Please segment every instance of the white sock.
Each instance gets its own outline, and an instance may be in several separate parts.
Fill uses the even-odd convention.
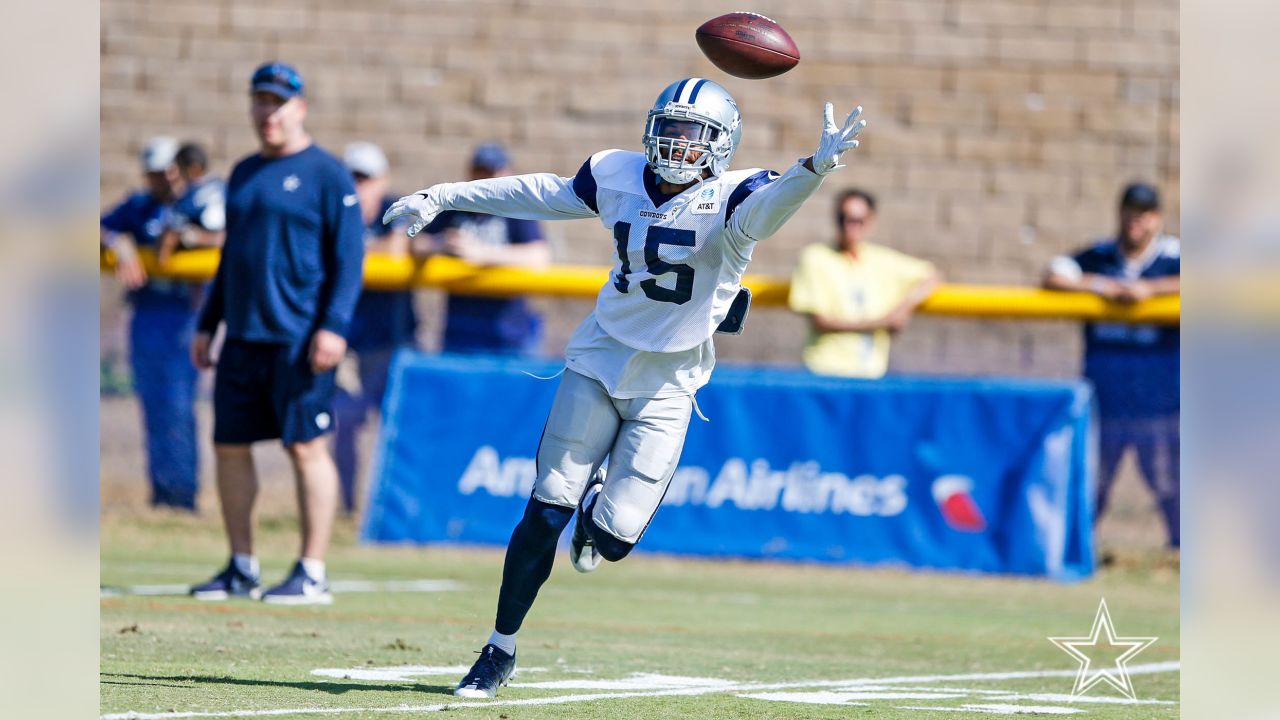
[[[255,579],[259,577],[260,573],[260,569],[258,561],[254,555],[239,553],[234,553],[232,559],[234,565],[239,572],[247,576]]]
[[[499,633],[495,629],[489,638],[488,643],[496,646],[504,652],[510,655],[515,655],[516,647],[516,634],[507,635]]]
[[[302,557],[299,561],[309,577],[318,582],[324,582],[326,579],[326,565],[324,561],[310,558]]]

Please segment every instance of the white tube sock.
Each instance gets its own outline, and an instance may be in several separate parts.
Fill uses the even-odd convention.
[[[490,636],[487,644],[491,644],[496,646],[504,652],[510,655],[515,655],[516,647],[516,634],[506,635],[499,633],[495,629]]]
[[[259,563],[255,556],[241,553],[234,553],[232,559],[233,564],[239,572],[251,578],[258,579],[260,575],[260,570]]]

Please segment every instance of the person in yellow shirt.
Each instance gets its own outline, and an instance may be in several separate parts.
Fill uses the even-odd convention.
[[[876,226],[876,200],[869,192],[852,188],[839,195],[836,215],[838,238],[834,246],[816,243],[804,249],[792,278],[789,300],[790,309],[807,317],[810,331],[803,353],[804,365],[817,374],[867,378],[881,378],[887,371],[891,337],[906,326],[916,308],[940,282],[940,276],[932,264],[870,241]]]

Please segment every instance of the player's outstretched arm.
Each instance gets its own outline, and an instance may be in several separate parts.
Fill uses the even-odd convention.
[[[826,175],[845,166],[840,163],[841,155],[859,145],[857,137],[867,122],[860,118],[863,109],[859,105],[847,117],[843,125],[837,126],[834,121],[834,111],[831,102],[824,106],[823,128],[817,150],[809,157],[799,161],[774,181],[752,193],[730,219],[730,229],[757,241],[771,237],[818,188]]]
[[[438,184],[401,198],[392,205],[383,216],[384,225],[402,217],[411,218],[412,222],[407,231],[409,237],[415,236],[444,210],[457,210],[489,214],[519,219],[550,220],[589,218],[598,215],[573,191],[571,179],[560,177],[552,173],[537,173],[454,183]]]

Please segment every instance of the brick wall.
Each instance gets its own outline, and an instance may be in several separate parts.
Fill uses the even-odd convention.
[[[572,173],[590,152],[607,147],[638,148],[644,115],[660,88],[680,76],[701,75],[724,83],[739,101],[745,118],[744,140],[735,165],[781,168],[814,148],[823,100],[835,101],[839,113],[860,102],[870,123],[854,160],[776,237],[760,246],[752,271],[786,275],[804,244],[832,238],[830,199],[841,187],[857,183],[879,194],[882,204],[881,240],[936,262],[951,281],[1032,284],[1050,256],[1112,230],[1115,198],[1122,183],[1138,177],[1156,181],[1167,197],[1170,226],[1176,231],[1178,184],[1178,6],[1174,0],[856,0],[756,1],[752,8],[783,22],[802,50],[803,60],[793,72],[768,81],[727,78],[701,57],[691,36],[701,21],[740,5],[680,0],[605,3],[598,0],[369,0],[359,3],[334,0],[110,0],[102,5],[102,202],[112,202],[137,181],[136,153],[148,135],[166,133],[207,143],[220,173],[255,146],[247,118],[246,82],[256,64],[276,57],[296,64],[309,84],[310,127],[320,143],[338,151],[348,140],[370,139],[387,149],[397,190],[460,178],[472,143],[493,138],[510,144],[519,169]],[[1055,374],[1074,372],[1078,343],[1074,324],[985,322],[920,318],[902,335],[894,365],[913,371]],[[724,359],[796,362],[804,329],[781,310],[755,314],[748,335],[719,343]],[[559,262],[608,264],[614,251],[596,222],[580,221],[550,226]],[[588,305],[578,301],[539,300],[550,316],[549,352],[558,352]]]

